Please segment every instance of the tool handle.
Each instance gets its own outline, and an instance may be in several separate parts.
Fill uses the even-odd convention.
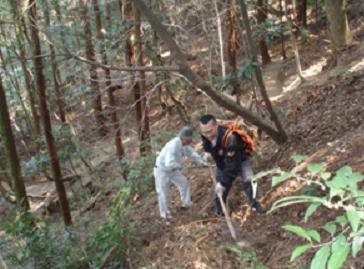
[[[225,218],[228,227],[231,235],[234,240],[236,240],[236,233],[233,225],[231,221],[230,216],[229,216],[224,202],[222,196],[220,192],[218,195],[218,197],[220,201]]]

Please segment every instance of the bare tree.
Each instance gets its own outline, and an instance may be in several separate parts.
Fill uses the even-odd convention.
[[[28,8],[32,42],[33,44],[33,59],[38,89],[40,105],[40,112],[49,155],[51,161],[52,171],[60,204],[61,209],[63,216],[65,225],[69,227],[72,223],[72,219],[64,185],[62,180],[62,176],[56,147],[52,131],[51,121],[47,104],[46,89],[46,81],[43,72],[43,68],[42,57],[37,21],[36,4],[35,0],[30,0]]]
[[[172,53],[172,56],[176,63],[180,68],[180,73],[188,79],[194,86],[207,94],[210,98],[223,107],[239,115],[248,121],[258,126],[269,135],[278,143],[284,143],[287,139],[285,132],[282,133],[280,128],[278,128],[280,131],[278,132],[268,124],[251,112],[214,90],[213,87],[195,73],[189,66],[186,59],[186,56],[171,37],[165,27],[143,2],[143,0],[134,0],[134,4],[142,14],[143,14],[160,37],[165,43]]]
[[[49,50],[50,48],[51,58],[51,67],[55,93],[56,93],[57,103],[59,114],[61,120],[64,124],[66,121],[64,107],[63,95],[61,92],[61,74],[58,65],[56,57],[56,51],[53,39],[48,34]],[[49,29],[51,27],[51,23],[49,14],[49,10],[48,1],[50,0],[42,0],[43,7],[43,11],[46,25]]]
[[[257,23],[261,25],[262,24],[266,21],[267,17],[267,4],[266,0],[257,0],[256,9],[257,7],[256,19],[257,17]],[[259,50],[262,58],[262,64],[265,65],[271,62],[271,58],[269,54],[268,48],[263,36],[260,38],[258,42],[259,46]]]
[[[351,44],[353,39],[348,20],[346,11],[346,7],[347,1],[345,0],[325,0],[325,7],[329,23],[330,36],[334,44],[337,49],[341,49]]]
[[[21,169],[18,156],[17,154],[15,142],[11,127],[10,115],[9,115],[5,92],[2,83],[2,79],[0,75],[0,133],[4,144],[5,154],[6,159],[7,159],[10,177],[11,177],[12,187],[15,193],[17,204],[20,207],[24,209],[29,209],[29,204],[27,198],[25,186],[21,173]]]
[[[106,131],[104,123],[105,121],[103,114],[101,95],[99,85],[96,65],[91,64],[89,68],[90,75],[91,91],[93,95],[93,103],[94,115],[98,126],[99,134],[103,137],[106,133]],[[94,46],[92,40],[91,21],[89,13],[87,4],[88,0],[79,0],[81,8],[82,19],[84,23],[84,31],[86,47],[86,52],[85,50],[86,57],[91,63],[96,61],[95,51]]]
[[[125,152],[122,143],[121,132],[121,128],[119,120],[118,109],[117,110],[114,94],[111,87],[111,73],[109,68],[104,68],[105,76],[105,82],[107,90],[108,98],[109,105],[111,110],[111,118],[113,127],[115,131],[115,135],[114,139],[116,151],[116,154],[119,160],[123,158]],[[101,48],[102,62],[104,65],[108,65],[108,60],[104,43],[104,37],[101,18],[101,11],[99,7],[98,0],[93,0],[93,5],[96,21],[96,37],[100,40],[101,44],[100,43]]]

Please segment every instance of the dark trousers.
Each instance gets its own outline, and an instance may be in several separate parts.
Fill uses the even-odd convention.
[[[253,174],[251,161],[252,160],[248,159],[243,162],[242,161],[241,170],[239,174],[239,178],[241,178],[243,185],[243,189],[248,198],[249,202],[252,207],[256,207],[258,203],[254,197],[253,196],[252,180]],[[221,215],[223,214],[222,208],[219,200],[217,196],[216,196],[213,202],[213,206],[214,210],[215,213]],[[226,204],[227,197],[232,185],[233,181],[232,181],[227,184],[224,184],[225,190],[222,197],[225,204]],[[223,175],[223,171],[217,168],[216,173],[216,178],[217,182],[221,182],[221,179]]]

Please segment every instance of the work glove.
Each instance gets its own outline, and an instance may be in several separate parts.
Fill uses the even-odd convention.
[[[225,188],[219,181],[215,186],[215,190],[216,194],[221,195],[222,195],[225,190]]]
[[[207,165],[207,164],[212,158],[211,154],[206,152],[205,151],[202,155],[202,159],[206,165]]]

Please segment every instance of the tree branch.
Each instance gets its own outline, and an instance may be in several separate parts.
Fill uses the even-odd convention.
[[[281,136],[279,132],[250,111],[234,102],[213,89],[213,87],[202,78],[197,75],[189,66],[187,63],[186,56],[181,50],[174,40],[172,39],[165,26],[163,26],[159,20],[144,3],[143,0],[133,0],[134,4],[150,23],[152,27],[164,42],[171,52],[171,55],[179,67],[179,72],[184,76],[197,88],[201,90],[217,103],[226,109],[239,115],[248,121],[258,126],[269,135],[273,138],[275,142],[281,144],[285,142],[285,138]]]

